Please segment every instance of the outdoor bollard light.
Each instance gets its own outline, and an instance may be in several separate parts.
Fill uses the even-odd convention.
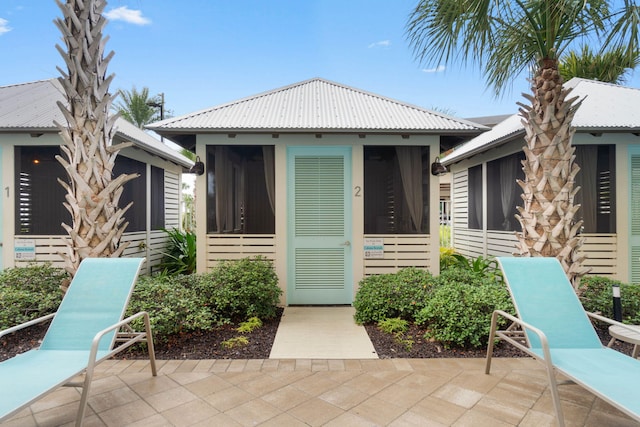
[[[614,284],[612,287],[613,299],[613,308],[614,320],[621,322],[622,320],[622,312],[620,292],[620,288],[618,284]]]

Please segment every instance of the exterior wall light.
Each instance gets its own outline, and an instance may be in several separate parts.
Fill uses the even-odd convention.
[[[431,164],[431,171],[432,175],[437,176],[439,176],[445,174],[449,172],[447,168],[440,162],[439,157],[436,157],[435,161]]]
[[[194,174],[199,176],[204,174],[205,168],[204,164],[197,155],[195,164],[193,165],[189,171],[189,173],[194,173]]]

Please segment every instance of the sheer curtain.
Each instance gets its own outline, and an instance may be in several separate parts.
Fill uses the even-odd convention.
[[[578,172],[575,183],[581,187],[575,197],[574,203],[582,205],[579,213],[584,221],[583,226],[584,231],[588,233],[597,231],[597,200],[598,196],[597,185],[598,181],[597,170],[597,164],[598,146],[578,146],[576,149],[576,163],[582,169]]]
[[[475,166],[468,169],[468,225],[470,229],[482,229],[483,225],[482,216],[483,209],[482,196],[483,181],[482,174],[482,167],[480,164],[479,166]]]
[[[269,201],[272,212],[275,214],[275,169],[274,171],[275,159],[274,146],[263,146],[262,148],[266,188]]]
[[[508,156],[508,157],[501,159],[499,165],[500,178],[501,204],[503,217],[502,228],[504,230],[512,230],[511,223],[512,207],[514,202],[516,182],[516,176],[518,164],[517,157],[515,156]]]
[[[218,146],[215,149],[215,176],[214,180],[215,184],[216,200],[215,208],[216,210],[216,220],[217,232],[220,233],[231,230],[233,218],[233,201],[231,198],[233,175],[233,168],[229,158],[228,147]]]
[[[413,224],[416,232],[421,232],[422,228],[423,207],[422,186],[422,162],[421,147],[417,146],[397,146],[396,151],[399,164],[403,189]]]

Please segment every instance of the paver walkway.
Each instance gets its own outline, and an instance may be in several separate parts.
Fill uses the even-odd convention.
[[[554,426],[553,408],[542,365],[528,358],[515,359],[494,359],[491,375],[484,375],[484,359],[405,359],[345,360],[329,359],[205,360],[159,361],[159,376],[151,377],[147,361],[110,360],[98,365],[84,426],[409,426]],[[560,392],[567,423],[571,426],[636,426],[633,421],[579,386],[563,385]],[[6,426],[62,426],[74,422],[80,393],[74,388],[60,388],[8,421]]]

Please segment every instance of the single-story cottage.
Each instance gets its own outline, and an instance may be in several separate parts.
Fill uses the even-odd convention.
[[[640,283],[640,108],[640,89],[575,78],[567,82],[565,86],[573,88],[570,96],[577,96],[582,102],[574,117],[573,124],[576,130],[573,140],[575,148],[575,162],[582,168],[575,180],[581,189],[576,196],[575,203],[580,204],[579,218],[584,221],[581,232],[586,241],[582,249],[586,255],[585,266],[591,267],[591,274],[606,275],[624,281]],[[466,256],[511,255],[515,250],[516,238],[514,233],[520,226],[514,216],[522,191],[515,179],[524,177],[521,162],[524,158],[524,129],[520,115],[516,114],[499,123],[491,130],[467,142],[442,159],[442,163],[450,168],[452,175],[452,231],[453,247]]]
[[[0,200],[0,267],[23,266],[30,262],[48,262],[63,267],[61,253],[65,247],[62,239],[66,234],[60,223],[71,224],[71,216],[63,205],[65,193],[57,178],[67,179],[66,171],[54,157],[60,154],[61,137],[54,122],[66,123],[56,101],[66,102],[63,89],[57,79],[46,80],[0,87],[0,186],[2,193]],[[148,273],[160,260],[168,238],[162,229],[180,227],[181,215],[180,209],[182,174],[192,166],[193,162],[122,118],[116,120],[114,144],[131,140],[135,145],[119,151],[114,168],[115,177],[123,173],[139,173],[140,177],[125,184],[121,200],[123,206],[134,200],[133,207],[124,215],[129,224],[121,241],[131,241],[123,256],[142,256],[147,258],[146,269]]]
[[[214,266],[218,261],[260,255],[273,260],[283,293],[283,304],[351,304],[359,281],[367,275],[393,272],[408,265],[423,268],[437,274],[439,267],[438,220],[439,183],[429,172],[440,151],[440,146],[471,138],[487,128],[479,125],[319,78],[315,78],[243,99],[152,124],[150,129],[197,154],[203,173],[196,178],[197,269],[202,272]]]

